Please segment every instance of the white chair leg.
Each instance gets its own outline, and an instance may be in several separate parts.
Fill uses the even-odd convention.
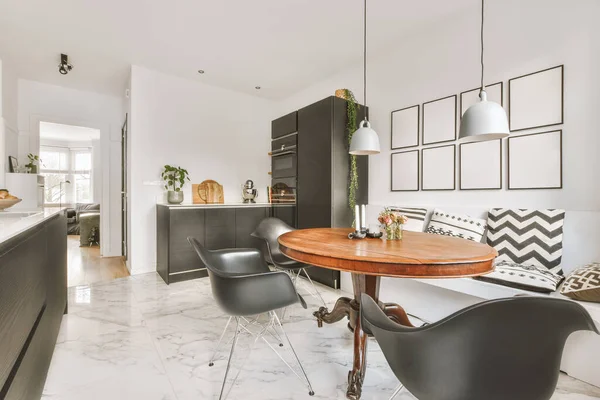
[[[230,316],[221,334],[219,339],[212,356],[209,361],[209,366],[213,366],[214,365],[214,361],[219,350],[223,339],[229,325],[233,317]]]
[[[314,298],[318,297],[324,306],[327,307],[327,305],[322,296],[318,290],[316,286],[308,274],[305,268],[303,268],[299,271],[298,275],[300,275],[300,272],[304,272],[304,274],[307,278],[311,285],[313,290],[316,295],[312,293],[311,294]]]
[[[234,351],[237,344],[239,332],[239,320],[236,316],[235,321],[236,319],[236,328],[235,330],[233,342],[231,348],[224,378],[219,398],[219,400],[224,400],[227,396],[223,397],[224,392],[227,380],[227,377],[229,372]]]
[[[404,387],[401,383],[395,390],[391,397],[390,396],[389,400],[393,400],[402,390]]]

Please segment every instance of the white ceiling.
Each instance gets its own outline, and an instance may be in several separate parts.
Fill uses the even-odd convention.
[[[87,142],[100,139],[100,130],[84,127],[45,122],[40,122],[40,138],[53,140],[73,142]]]
[[[0,0],[0,58],[14,66],[19,77],[76,88],[117,95],[123,95],[131,63],[168,73],[239,91],[274,99],[285,97],[337,72],[349,64],[359,62],[362,56],[362,0],[51,0]],[[369,55],[375,55],[416,30],[462,12],[468,7],[479,7],[479,0],[370,0],[369,5]],[[74,68],[66,77],[57,72],[60,52],[67,53]],[[203,76],[197,73],[198,68],[207,71]],[[259,92],[253,88],[258,84],[263,88]]]

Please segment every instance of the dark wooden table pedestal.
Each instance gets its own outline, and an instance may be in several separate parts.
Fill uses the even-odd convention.
[[[386,314],[393,320],[398,323],[408,326],[413,326],[410,321],[404,309],[396,303],[381,303],[379,299],[380,277],[376,276],[352,273],[354,298],[342,297],[337,300],[333,309],[330,313],[327,308],[322,307],[312,314],[317,318],[317,323],[319,327],[323,327],[323,322],[329,324],[337,322],[341,320],[345,317],[349,319],[348,327],[354,334],[354,347],[353,368],[348,374],[348,386],[346,395],[348,399],[357,400],[361,398],[361,392],[366,370],[367,335],[361,330],[360,311],[360,299],[362,293],[366,293],[378,302]]]
[[[379,239],[349,240],[348,235],[353,229],[335,228],[316,228],[292,231],[280,236],[278,242],[283,253],[290,258],[308,264],[330,269],[348,272],[352,274],[354,298],[341,297],[330,312],[324,307],[314,313],[320,328],[325,323],[331,324],[341,320],[346,316],[349,320],[348,326],[354,335],[353,358],[353,367],[348,376],[347,398],[354,400],[360,399],[366,366],[367,335],[361,330],[360,315],[360,294],[365,293],[375,299],[387,315],[396,322],[408,326],[412,326],[404,309],[399,305],[392,303],[383,303],[379,301],[380,276],[400,278],[436,278],[469,277],[485,274],[493,270],[493,261],[497,254],[496,250],[487,245],[458,238],[417,232],[405,232],[402,241],[384,241]]]

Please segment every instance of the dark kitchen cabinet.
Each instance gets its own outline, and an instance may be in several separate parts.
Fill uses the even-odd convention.
[[[272,215],[277,211],[277,215],[283,216],[285,221],[290,220],[292,226],[295,213],[295,207],[290,205],[272,206],[268,204],[229,206],[218,205],[210,206],[172,206],[160,204],[157,207],[157,272],[167,284],[187,280],[199,278],[207,276],[206,268],[188,242],[187,237],[192,236],[209,249],[213,250],[231,248],[251,248],[262,249],[262,244],[256,239],[250,235],[263,219]]]
[[[236,247],[236,238],[235,234],[236,230],[236,210],[233,208],[214,208],[214,209],[205,209],[205,246],[210,250],[222,249],[227,248],[232,248]]]
[[[240,248],[261,248],[261,241],[251,236],[251,234],[262,220],[269,216],[269,208],[265,207],[258,208],[235,208],[235,230],[236,228],[235,237],[235,247]]]
[[[295,111],[284,116],[272,121],[271,131],[272,133],[272,139],[273,139],[293,133],[297,131],[297,112]]]
[[[41,398],[43,389],[63,315],[67,308],[67,242],[66,219],[63,213],[58,213],[47,220],[0,244],[0,322],[0,398],[8,400],[25,400]]]
[[[348,205],[348,182],[350,170],[350,161],[347,125],[347,102],[342,99],[332,96],[298,110],[297,189],[296,205],[297,209],[297,228],[337,227],[351,227],[353,214]],[[358,156],[357,161],[359,184],[357,204],[368,204],[368,157]],[[339,288],[340,272],[314,267],[308,271],[312,278],[331,287]],[[357,111],[357,123],[364,119],[365,107],[361,106]]]

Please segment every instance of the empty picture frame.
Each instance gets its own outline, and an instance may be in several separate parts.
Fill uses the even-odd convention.
[[[421,177],[421,188],[423,191],[444,190],[455,190],[455,177],[456,155],[456,145],[446,145],[442,146],[422,149],[422,153],[421,162],[422,166]]]
[[[464,114],[468,108],[475,104],[479,101],[479,95],[481,88],[477,88],[460,93],[460,113],[461,119]],[[500,82],[484,87],[487,94],[487,100],[495,102],[504,107],[503,99],[503,82]]]
[[[508,142],[508,190],[536,189],[562,189],[562,129],[554,131],[544,132],[519,136],[509,137]]]
[[[420,105],[416,105],[391,112],[391,149],[393,150],[417,146],[419,145],[419,131]]]
[[[419,191],[419,150],[413,150],[404,152],[392,153],[391,156],[391,191]]]
[[[453,95],[444,98],[428,102],[423,104],[422,131],[423,145],[446,142],[452,141],[456,140],[456,127],[457,95]]]
[[[555,67],[509,80],[509,126],[511,131],[516,131],[562,124],[564,119],[564,65]]]
[[[459,145],[459,190],[497,190],[502,188],[502,140],[491,140],[480,142],[464,143]]]

